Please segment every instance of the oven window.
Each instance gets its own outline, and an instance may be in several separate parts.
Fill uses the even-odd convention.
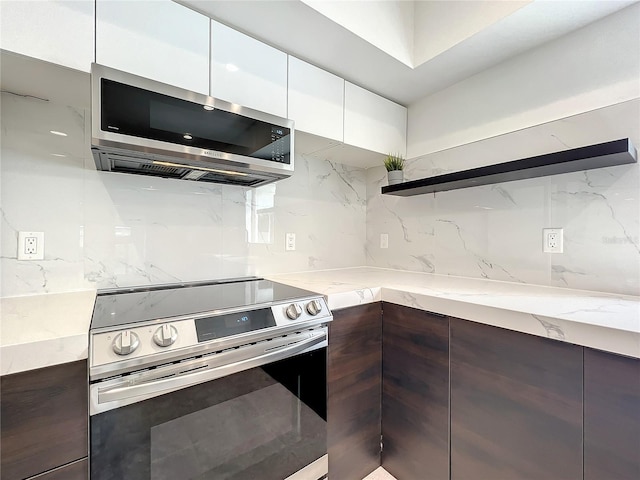
[[[95,415],[91,417],[91,480],[142,480],[146,479],[159,480],[282,480],[326,454],[326,348],[308,353]]]

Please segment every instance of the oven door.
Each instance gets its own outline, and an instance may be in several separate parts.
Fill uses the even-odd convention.
[[[148,398],[147,390],[157,384],[205,375],[207,369],[197,368],[166,377],[158,376],[150,382],[128,381],[123,377],[91,385],[92,402],[98,389],[112,405],[109,410],[93,414],[90,419],[90,468],[92,480],[206,480],[274,480],[293,479],[316,480],[327,476],[326,406],[326,347],[316,345],[299,354]],[[126,398],[117,407],[111,408],[116,397]],[[245,367],[253,364],[244,362]]]

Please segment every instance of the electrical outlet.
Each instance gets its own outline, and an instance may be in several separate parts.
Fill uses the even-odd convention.
[[[296,247],[296,237],[295,233],[286,233],[285,242],[285,250],[288,251],[295,251]]]
[[[388,234],[384,233],[383,233],[381,234],[380,235],[380,248],[383,249],[388,249]]]
[[[544,228],[543,231],[543,253],[563,253],[563,228]]]
[[[18,249],[17,256],[18,260],[44,260],[44,232],[18,232]]]
[[[29,236],[25,238],[25,245],[24,250],[25,254],[30,255],[35,255],[37,252],[37,238],[33,236]]]

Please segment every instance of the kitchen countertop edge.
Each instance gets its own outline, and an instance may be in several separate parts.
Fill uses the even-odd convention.
[[[274,275],[269,279],[305,288],[326,296],[330,309],[335,310],[378,301],[383,301],[484,324],[636,358],[640,358],[640,297],[496,281],[401,271],[372,267],[357,268]]]
[[[460,277],[451,277],[370,267],[340,269],[264,276],[269,279],[319,293],[325,296],[331,309],[336,310],[380,301],[384,301],[520,332],[632,357],[640,358],[640,297],[591,292]],[[96,290],[85,291],[2,298],[2,336],[0,346],[0,376],[85,359],[88,355],[88,333]]]

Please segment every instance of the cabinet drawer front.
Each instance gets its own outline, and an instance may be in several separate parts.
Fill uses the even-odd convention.
[[[74,362],[5,376],[1,377],[1,468],[3,480],[23,479],[69,463],[87,456],[88,446],[88,419],[87,370],[86,360]]]
[[[582,394],[583,354],[582,347],[467,321],[452,318],[450,323],[451,403],[451,479],[490,478],[495,480],[528,479],[582,479]]]
[[[613,480],[634,480],[640,478],[640,359],[629,358],[585,348],[584,380],[585,384],[584,397],[584,453],[585,459],[584,480],[596,480],[605,478]]]
[[[61,467],[30,478],[29,480],[88,480],[89,476],[88,471],[88,458],[83,459]]]
[[[381,309],[380,302],[333,311],[334,321],[330,323],[329,338],[328,394],[328,432],[329,478],[341,480],[360,480],[380,465],[380,412],[382,346]]]
[[[396,478],[418,479],[429,471],[429,480],[449,480],[449,318],[412,308],[383,302],[383,384],[382,407],[382,433],[384,445],[381,464]]]

